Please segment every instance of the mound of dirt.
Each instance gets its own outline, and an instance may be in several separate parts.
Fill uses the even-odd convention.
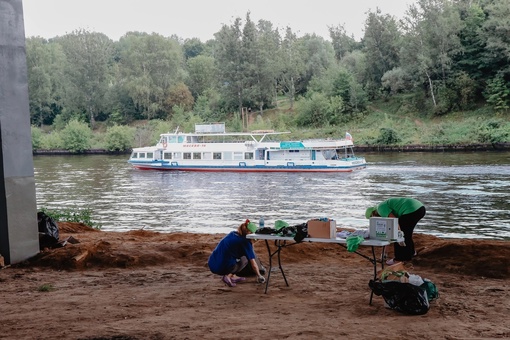
[[[48,267],[60,270],[68,270],[94,268],[122,268],[156,266],[168,263],[180,264],[205,265],[209,255],[223,235],[182,233],[163,233],[141,230],[125,232],[108,232],[100,231],[78,223],[60,222],[59,227],[61,239],[72,236],[80,242],[76,244],[68,244],[63,248],[47,249],[20,265]],[[458,239],[442,239],[430,235],[414,234],[418,255],[411,263],[436,271],[495,278],[509,278],[510,248],[506,241]],[[360,261],[337,245],[317,243],[305,243],[297,247],[289,247],[281,255],[286,263],[308,263],[319,262],[326,263],[339,261]],[[255,246],[256,251],[263,258],[267,251],[263,241],[256,241]],[[360,252],[370,255],[368,247],[359,247]],[[388,256],[392,255],[391,247]]]

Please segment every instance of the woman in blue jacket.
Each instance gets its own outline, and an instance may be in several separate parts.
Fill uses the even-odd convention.
[[[237,283],[245,280],[244,276],[239,278],[236,274],[240,272],[249,262],[257,276],[257,281],[261,283],[265,282],[265,278],[261,275],[260,270],[256,262],[256,258],[251,240],[247,239],[246,235],[255,232],[257,228],[256,224],[247,220],[239,226],[236,231],[232,231],[223,238],[212,252],[208,260],[208,265],[211,271],[216,274],[222,275],[222,281],[230,287],[234,287]]]

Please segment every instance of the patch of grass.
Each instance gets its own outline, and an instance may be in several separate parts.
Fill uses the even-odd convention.
[[[71,208],[57,210],[55,209],[50,210],[46,208],[42,207],[40,210],[53,219],[58,222],[69,222],[82,223],[90,227],[97,229],[101,229],[101,225],[93,221],[92,220],[92,210],[87,208],[83,209],[69,209]]]
[[[39,286],[37,290],[40,292],[47,292],[54,291],[55,289],[52,284],[45,283],[47,284],[41,284],[43,285]]]

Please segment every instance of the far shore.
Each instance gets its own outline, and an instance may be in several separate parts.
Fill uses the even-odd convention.
[[[401,146],[395,145],[391,146],[383,145],[355,145],[356,152],[456,152],[479,151],[510,151],[510,143],[495,143],[493,144],[477,144],[455,145],[405,145]],[[72,152],[67,150],[61,149],[41,150],[33,150],[33,155],[96,155],[100,154],[107,155],[121,155],[130,154],[132,150],[118,151],[114,151],[114,152],[103,149],[93,149],[84,151],[81,153]]]

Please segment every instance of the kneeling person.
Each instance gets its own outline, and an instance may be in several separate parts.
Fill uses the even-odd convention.
[[[236,231],[233,231],[226,235],[218,244],[211,254],[208,260],[208,266],[213,273],[223,276],[222,281],[230,287],[234,287],[237,283],[245,280],[245,278],[235,275],[238,273],[250,263],[257,276],[257,281],[263,283],[266,279],[261,275],[259,267],[257,264],[255,254],[251,240],[246,238],[247,235],[255,232],[257,228],[256,224],[247,220],[239,226]]]

